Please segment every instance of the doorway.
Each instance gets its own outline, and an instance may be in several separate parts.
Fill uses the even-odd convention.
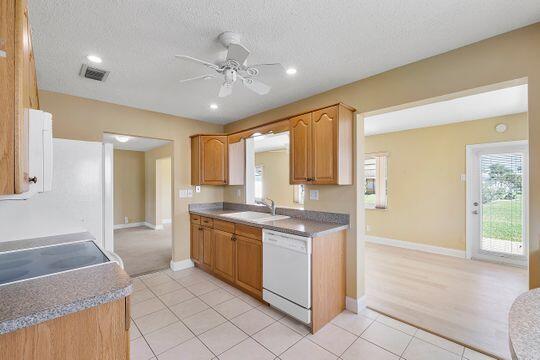
[[[168,140],[124,135],[120,134],[103,133],[103,141],[113,145],[112,168],[112,180],[113,188],[111,197],[113,201],[112,220],[113,225],[112,244],[113,251],[121,257],[126,271],[131,277],[168,268],[172,257],[172,166],[172,142]]]
[[[527,141],[511,141],[513,142],[467,145],[467,258],[512,264],[526,267],[528,255],[528,238],[527,234],[528,212],[528,148]]]

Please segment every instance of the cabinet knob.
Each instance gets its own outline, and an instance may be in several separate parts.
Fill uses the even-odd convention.
[[[233,235],[231,238],[232,241],[236,241],[237,240],[236,236]]]

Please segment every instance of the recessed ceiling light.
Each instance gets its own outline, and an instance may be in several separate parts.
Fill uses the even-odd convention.
[[[211,104],[210,105],[210,109],[214,110],[218,109],[218,105],[214,103],[213,103]]]
[[[293,75],[297,73],[297,70],[296,69],[291,67],[292,68],[288,68],[286,71],[287,74],[289,75]]]
[[[120,135],[116,135],[115,137],[117,141],[122,142],[120,143],[125,143],[129,141],[130,139],[130,137],[128,136]]]
[[[100,57],[93,55],[88,55],[87,58],[90,61],[96,63],[102,63],[102,59]]]

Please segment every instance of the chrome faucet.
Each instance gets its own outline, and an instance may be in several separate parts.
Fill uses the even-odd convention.
[[[276,207],[275,203],[272,199],[268,198],[264,199],[270,201],[270,203],[269,205],[266,201],[256,200],[256,204],[263,205],[269,208],[271,211],[272,216],[275,216],[276,214]]]

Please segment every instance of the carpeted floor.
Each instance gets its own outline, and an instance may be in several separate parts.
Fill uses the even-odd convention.
[[[154,230],[144,226],[138,227],[114,230],[114,236],[115,252],[122,258],[126,271],[132,276],[143,274],[154,271],[169,268],[172,251],[172,241],[171,224],[165,224],[163,230]]]

